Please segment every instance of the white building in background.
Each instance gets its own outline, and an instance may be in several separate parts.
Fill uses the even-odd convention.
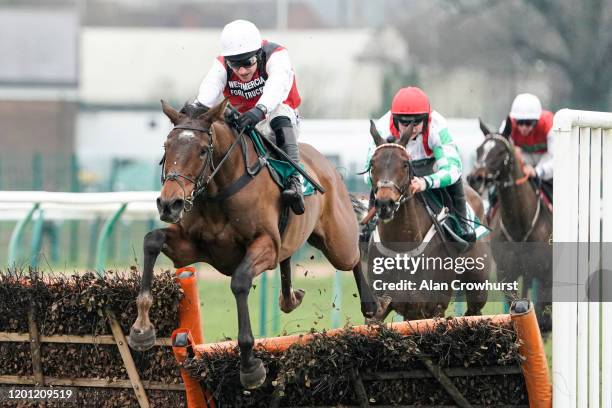
[[[150,105],[162,99],[182,103],[196,96],[200,83],[219,51],[219,30],[101,28],[83,27],[81,35],[80,62],[80,101],[86,105],[106,106],[135,106]],[[365,117],[380,107],[383,79],[388,62],[405,63],[410,60],[406,54],[407,46],[393,29],[387,28],[382,31],[371,29],[347,30],[314,30],[262,31],[263,37],[284,46],[289,50],[303,102],[301,112],[311,118]]]

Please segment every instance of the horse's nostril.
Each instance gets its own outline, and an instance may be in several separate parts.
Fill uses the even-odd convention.
[[[156,200],[157,207],[159,210],[162,206],[162,202],[161,197],[158,197]]]
[[[171,206],[170,206],[172,211],[177,211],[175,212],[181,211],[184,207],[184,200],[182,199],[177,199],[172,202]]]
[[[380,199],[382,200],[377,199],[376,201],[375,199],[375,208],[380,211],[385,211],[393,207],[394,203],[393,200],[387,199]]]

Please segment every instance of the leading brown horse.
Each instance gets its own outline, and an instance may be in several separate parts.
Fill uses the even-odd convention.
[[[244,388],[256,388],[265,381],[266,371],[262,361],[254,357],[252,351],[254,342],[249,315],[247,300],[254,278],[266,270],[274,269],[280,263],[282,288],[279,303],[283,312],[290,312],[300,304],[304,293],[291,287],[290,257],[307,241],[321,251],[336,269],[345,271],[352,270],[361,299],[361,310],[365,317],[374,316],[379,303],[363,282],[358,241],[358,225],[348,193],[340,175],[326,158],[310,145],[300,144],[300,155],[306,171],[327,191],[305,197],[305,214],[297,216],[291,213],[283,235],[278,231],[281,208],[280,190],[267,170],[256,171],[260,163],[251,138],[232,129],[224,120],[226,101],[208,111],[194,110],[188,105],[180,112],[162,102],[163,111],[174,125],[166,140],[162,172],[163,185],[157,203],[161,220],[170,223],[168,227],[149,232],[144,239],[144,266],[140,292],[137,300],[138,316],[130,332],[129,341],[132,348],[139,350],[150,348],[155,341],[155,330],[149,319],[149,309],[153,301],[150,289],[156,257],[162,252],[171,259],[177,268],[199,262],[206,262],[225,275],[231,276],[231,290],[236,300],[239,326],[238,339],[241,360],[240,379]]]
[[[443,258],[454,260],[470,258],[481,262],[482,266],[474,267],[461,272],[458,268],[448,268],[434,262],[434,268],[423,268],[415,275],[408,275],[401,270],[396,275],[400,279],[407,278],[418,285],[411,289],[399,291],[391,290],[381,293],[383,299],[390,300],[390,304],[377,313],[376,318],[383,320],[390,311],[394,310],[401,314],[405,320],[410,320],[443,316],[452,296],[452,282],[456,281],[458,285],[465,284],[484,284],[489,276],[490,264],[490,249],[486,239],[477,241],[467,249],[461,248],[448,242],[436,226],[420,193],[412,194],[409,188],[414,172],[413,164],[406,148],[412,134],[412,124],[405,130],[397,143],[387,143],[380,135],[371,121],[370,133],[377,147],[369,164],[369,169],[375,196],[375,208],[378,215],[378,223],[377,228],[382,246],[377,245],[378,251],[374,248],[374,253],[383,253],[387,258],[396,256],[393,251],[388,251],[382,248],[390,246],[402,248],[396,254],[402,256],[434,260]],[[465,315],[480,315],[489,295],[486,289],[465,290],[468,307]],[[465,185],[466,197],[479,219],[483,219],[484,211],[480,197],[470,187]],[[423,282],[441,283],[440,290],[430,286],[421,290]],[[377,289],[373,282],[377,277],[369,267],[367,273],[370,283]],[[368,256],[372,257],[373,250],[370,250]],[[377,244],[370,243],[370,248]]]

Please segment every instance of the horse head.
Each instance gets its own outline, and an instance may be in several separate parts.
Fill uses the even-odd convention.
[[[409,186],[414,175],[410,156],[405,148],[412,135],[413,124],[406,128],[397,142],[388,143],[381,137],[371,120],[370,133],[377,147],[374,152],[369,164],[370,175],[375,196],[375,207],[380,219],[384,221],[390,221],[401,204],[412,197]]]
[[[508,138],[502,135],[490,131],[484,122],[480,119],[480,128],[485,136],[485,140],[477,149],[477,156],[474,168],[467,178],[469,185],[481,195],[487,186],[492,183],[502,181],[509,177],[511,170],[511,165],[514,160],[515,154],[514,148]]]
[[[214,121],[222,121],[227,99],[220,104],[210,109],[197,108],[186,104],[179,112],[162,100],[162,110],[174,126],[168,135],[164,145],[165,152],[161,162],[162,168],[161,180],[162,184],[160,195],[157,199],[157,205],[160,218],[163,222],[178,223],[185,212],[190,211],[194,201],[207,187],[215,167],[213,162],[215,150],[219,148],[219,138],[222,131],[215,131]]]

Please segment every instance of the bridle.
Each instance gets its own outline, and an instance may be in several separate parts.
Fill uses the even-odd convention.
[[[173,181],[177,182],[183,191],[183,195],[185,195],[184,184],[178,180],[183,179],[193,184],[194,188],[189,196],[184,198],[185,205],[184,212],[190,212],[193,206],[194,200],[200,196],[205,196],[210,183],[218,172],[223,164],[229,157],[237,144],[242,144],[244,129],[243,129],[219,162],[215,167],[213,160],[215,132],[212,123],[207,129],[199,126],[186,124],[175,125],[172,130],[190,130],[208,134],[208,144],[204,153],[206,157],[201,169],[195,178],[189,177],[173,170],[166,174],[165,169],[166,156],[165,152],[160,162],[161,168],[161,182],[162,186],[166,181]],[[206,171],[210,169],[210,173],[206,178]]]
[[[499,180],[501,173],[501,169],[498,169],[494,174],[488,173],[485,176],[485,181],[491,181],[504,188],[521,185],[528,181],[528,174],[515,180],[511,174],[511,170],[514,166],[515,157],[513,153],[513,148],[508,139],[501,135],[494,134],[487,136],[487,140],[491,139],[502,142],[505,147],[506,155],[504,159],[502,168],[509,169],[506,173],[507,176],[505,180]],[[540,197],[537,197],[537,205],[535,213],[528,230],[518,241],[511,237],[504,224],[501,216],[499,219],[501,231],[509,242],[525,242],[534,230],[541,211],[541,201]],[[482,167],[486,168],[481,160],[476,164]],[[536,189],[536,195],[540,194]]]
[[[408,170],[406,174],[399,184],[392,180],[384,180],[378,181],[374,187],[373,191],[375,195],[380,188],[394,188],[400,195],[399,199],[396,202],[393,211],[397,211],[402,204],[411,196],[407,194],[407,190],[410,184],[410,180],[414,177],[414,172],[412,167],[410,164],[410,159],[408,156]],[[399,148],[406,152],[405,148],[399,144],[395,143],[385,143],[376,147],[376,148],[372,156],[381,148]],[[366,171],[370,173],[372,165],[372,160],[371,160]],[[409,180],[408,184],[404,183],[407,178]]]
[[[513,148],[507,138],[501,135],[496,134],[492,134],[487,136],[487,140],[484,143],[490,140],[494,140],[502,143],[505,148],[505,156],[501,166],[499,166],[495,172],[489,172],[487,167],[484,162],[484,158],[482,158],[476,162],[476,166],[480,168],[485,168],[487,172],[484,177],[485,183],[489,182],[493,182],[502,188],[521,185],[528,181],[528,176],[526,175],[517,179],[512,178],[511,170],[514,166],[515,157],[513,153]],[[502,169],[508,170],[502,174]],[[500,177],[505,175],[505,179],[500,179]]]

